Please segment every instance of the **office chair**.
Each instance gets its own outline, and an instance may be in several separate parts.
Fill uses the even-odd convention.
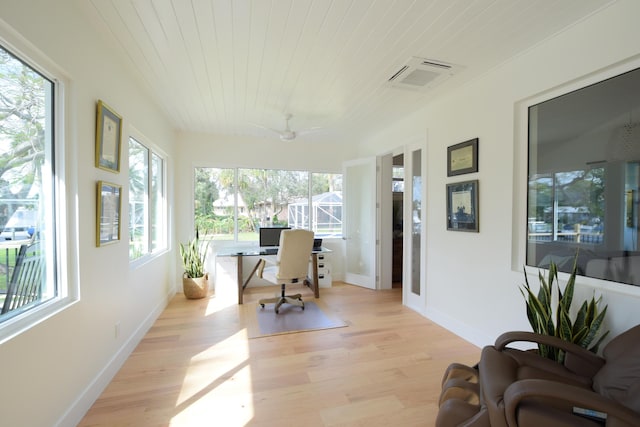
[[[259,304],[264,308],[265,304],[275,303],[275,314],[279,313],[279,309],[282,304],[286,303],[298,306],[304,310],[304,302],[302,301],[301,294],[289,295],[285,295],[285,284],[308,283],[308,278],[309,258],[313,247],[314,233],[310,231],[301,229],[283,230],[280,236],[280,242],[275,265],[265,267],[265,261],[263,258],[259,267],[258,276],[263,278],[273,283],[281,285],[281,293],[279,297],[260,299]]]

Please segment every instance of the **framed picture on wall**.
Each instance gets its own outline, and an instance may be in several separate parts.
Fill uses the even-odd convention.
[[[121,193],[121,186],[103,181],[97,182],[97,198],[96,221],[96,246],[100,247],[107,244],[114,243],[120,240]]]
[[[97,106],[96,131],[96,146],[95,167],[113,172],[118,173],[120,169],[120,157],[122,133],[122,117],[118,114],[101,100],[99,100]]]
[[[447,152],[447,176],[453,176],[475,172],[478,172],[478,145],[479,139],[476,138],[448,147]]]
[[[446,188],[447,194],[447,230],[456,231],[479,232],[478,188],[479,184],[478,179],[469,181],[447,184]]]

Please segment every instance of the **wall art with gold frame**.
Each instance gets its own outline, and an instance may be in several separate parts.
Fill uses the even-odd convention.
[[[122,117],[100,99],[97,105],[96,128],[95,167],[117,173],[120,171],[120,160],[122,133]]]
[[[479,139],[475,138],[464,142],[453,145],[447,148],[447,176],[453,176],[470,173],[478,172],[478,149]]]

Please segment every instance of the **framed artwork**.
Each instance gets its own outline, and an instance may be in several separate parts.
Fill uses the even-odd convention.
[[[114,243],[120,240],[121,193],[121,186],[103,181],[97,182],[97,199],[96,222],[96,246],[100,247],[107,244]]]
[[[101,100],[99,100],[97,106],[96,133],[96,148],[95,167],[113,172],[118,173],[120,169],[120,159],[122,132],[122,117],[118,114]]]
[[[478,188],[480,183],[477,179],[469,181],[447,184],[446,188],[447,192],[447,230],[458,231],[479,232]]]
[[[475,138],[449,147],[447,149],[447,176],[453,176],[475,172],[478,172],[478,145],[479,139]]]

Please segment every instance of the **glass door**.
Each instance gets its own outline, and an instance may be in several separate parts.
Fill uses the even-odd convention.
[[[425,255],[426,241],[424,230],[426,215],[426,186],[424,180],[426,165],[426,152],[419,144],[408,146],[405,156],[405,182],[404,205],[404,258],[403,293],[405,305],[419,312],[423,311],[426,304],[425,295],[425,272],[424,267],[426,259]]]
[[[345,212],[343,238],[346,242],[345,249],[345,282],[372,289],[376,288],[376,161],[375,157],[351,161],[344,164],[344,183],[343,188],[345,192],[344,205]]]

